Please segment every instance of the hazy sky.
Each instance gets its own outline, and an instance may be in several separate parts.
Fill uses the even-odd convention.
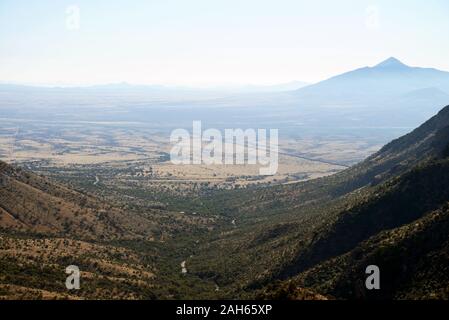
[[[85,84],[118,82],[193,85],[234,84],[242,83],[269,84],[298,80],[314,82],[347,70],[374,64],[393,55],[409,65],[428,66],[449,70],[449,0],[389,0],[375,1],[353,0],[306,1],[296,0],[178,0],[90,0],[72,1],[38,0],[0,0],[0,81],[39,84]]]

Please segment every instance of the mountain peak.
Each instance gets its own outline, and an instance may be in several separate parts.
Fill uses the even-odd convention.
[[[407,65],[406,65],[399,60],[393,57],[391,57],[376,65],[375,67],[383,67],[381,68],[389,67],[387,68],[396,67],[407,67]]]

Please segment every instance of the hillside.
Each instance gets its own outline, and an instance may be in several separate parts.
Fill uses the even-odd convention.
[[[198,199],[202,209],[215,213],[209,218],[147,208],[136,201],[132,207],[111,200],[106,204],[100,199],[16,167],[0,162],[0,215],[0,254],[1,258],[0,297],[110,298],[252,298],[256,297],[306,299],[401,298],[447,298],[448,239],[449,165],[449,105],[418,128],[406,135],[389,143],[378,152],[359,164],[333,176],[295,184],[239,190],[211,192]],[[64,267],[73,263],[81,265],[87,274],[85,290],[73,297],[68,297],[63,285]],[[383,271],[383,291],[378,293],[366,292],[360,284],[367,263],[379,265]],[[180,272],[181,261],[189,268],[187,276]]]
[[[156,225],[147,218],[118,209],[106,204],[91,196],[77,192],[47,179],[16,167],[0,162],[0,177],[1,181],[0,198],[0,228],[10,232],[14,231],[50,235],[57,235],[82,239],[106,239],[151,237]]]
[[[195,279],[185,279],[180,272],[179,261],[192,245],[191,236],[201,235],[213,225],[213,221],[199,217],[184,217],[178,213],[144,207],[132,210],[120,202],[106,201],[20,168],[0,161],[0,299],[154,299],[183,298],[199,295],[207,296],[214,288],[212,284],[199,282]],[[65,287],[65,268],[70,265],[78,265],[82,273],[82,287],[78,292],[69,292]],[[185,237],[179,241],[178,236]],[[203,292],[208,286],[210,290]]]
[[[340,192],[347,192],[369,184],[375,184],[400,174],[411,168],[421,162],[436,157],[440,157],[448,152],[449,136],[449,106],[446,106],[433,117],[419,127],[408,134],[390,142],[377,152],[359,164],[336,175],[333,180],[337,182],[337,188],[341,188]]]
[[[272,295],[281,290],[286,297],[294,295],[298,287],[305,287],[320,293],[341,299],[449,299],[449,279],[447,275],[449,268],[449,191],[447,187],[449,180],[449,159],[431,161],[410,171],[402,176],[375,188],[368,197],[351,208],[338,213],[335,222],[322,228],[317,238],[296,257],[294,261],[284,268],[280,278],[295,277],[284,284],[269,288],[268,295]],[[381,273],[381,290],[377,291],[366,290],[364,285],[365,267],[373,264],[379,266]],[[289,289],[288,293],[284,292],[287,284]]]
[[[264,211],[270,211],[282,212],[296,210],[312,204],[322,204],[352,192],[358,189],[382,183],[391,178],[396,177],[422,162],[448,154],[449,134],[449,106],[446,106],[426,122],[408,134],[392,141],[362,162],[334,175],[310,181],[302,182],[296,184],[248,190],[245,194],[237,191],[223,195],[221,203],[224,207],[223,211],[230,212],[238,212],[239,216],[252,215]],[[220,200],[215,194],[215,202]]]
[[[337,213],[335,222],[322,228],[317,236],[307,249],[297,257],[290,270],[285,270],[286,274],[295,274],[328,258],[342,254],[349,251],[363,241],[385,230],[397,228],[421,218],[428,213],[438,209],[449,201],[449,191],[446,187],[449,182],[449,161],[445,160],[440,162],[431,162],[413,169],[405,174],[371,189],[355,203],[348,203],[349,208]]]
[[[364,162],[341,175],[358,178],[355,183],[372,179],[374,183],[366,185],[364,189],[357,191],[357,197],[343,196],[344,208],[328,209],[321,226],[315,229],[313,238],[305,244],[298,246],[292,260],[286,262],[271,275],[271,279],[293,279],[268,289],[267,296],[276,295],[279,289],[285,297],[294,296],[297,289],[306,287],[319,293],[345,299],[365,298],[372,299],[427,299],[432,298],[449,299],[449,290],[447,272],[449,265],[448,247],[449,243],[449,188],[449,109],[447,106],[437,115],[409,134],[392,142]],[[369,291],[364,288],[365,268],[371,264],[379,265],[382,273],[381,291]],[[286,287],[290,293],[285,293]]]
[[[276,284],[276,281],[297,277],[322,264],[328,266],[327,272],[337,276],[343,271],[330,260],[344,255],[353,250],[358,253],[358,248],[366,241],[372,241],[389,231],[402,233],[400,227],[409,230],[406,226],[425,221],[435,212],[442,210],[449,199],[448,183],[449,107],[445,107],[435,116],[409,134],[389,143],[378,152],[361,163],[333,176],[299,184],[250,190],[244,193],[233,192],[214,198],[224,208],[222,213],[237,219],[238,229],[230,229],[221,236],[216,237],[202,247],[202,252],[192,262],[194,271],[200,276],[211,277],[221,284],[232,284],[231,279],[240,284],[236,289],[246,297],[272,286],[282,291],[270,290],[267,296],[286,296],[287,288],[309,288],[314,292],[340,298],[355,298],[348,291],[324,290],[320,285],[320,272],[307,274],[310,281],[298,282],[298,286],[286,283]],[[430,252],[423,242],[423,253],[415,259],[424,259],[424,255]],[[445,238],[443,237],[431,245],[429,250],[437,248]],[[395,287],[384,296],[395,296],[400,293]],[[449,234],[442,223],[441,235]],[[415,294],[415,299],[424,296],[422,292]],[[220,251],[220,257],[209,252]],[[436,253],[443,258],[443,250]],[[402,250],[399,242],[395,249]],[[410,230],[410,238],[416,235]],[[352,262],[348,262],[348,268],[352,268]]]

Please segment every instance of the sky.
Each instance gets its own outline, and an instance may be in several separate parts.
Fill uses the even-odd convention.
[[[449,70],[449,0],[381,0],[377,1],[351,0],[306,1],[302,0],[115,0],[38,0],[0,0],[0,82],[51,85],[84,85],[123,82],[139,84],[153,84],[203,86],[247,84],[265,85],[295,81],[316,82],[337,74],[360,67],[374,65],[392,55],[407,64]]]

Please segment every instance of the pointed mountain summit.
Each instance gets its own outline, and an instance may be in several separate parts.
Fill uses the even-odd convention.
[[[434,69],[408,66],[403,63],[394,57],[391,57],[372,67],[362,67],[330,78],[320,82],[295,91],[298,98],[303,105],[325,105],[331,103],[337,105],[353,105],[355,104],[365,106],[369,105],[380,106],[392,101],[410,92],[427,88],[434,88],[440,90],[445,93],[449,93],[449,72]],[[431,99],[428,102],[428,106],[447,105],[449,101],[443,101]],[[400,105],[401,102],[396,101],[396,105]],[[432,113],[438,111],[432,109]]]
[[[403,63],[399,60],[393,57],[391,57],[380,63],[375,66],[377,68],[389,68],[406,67],[410,67]]]

